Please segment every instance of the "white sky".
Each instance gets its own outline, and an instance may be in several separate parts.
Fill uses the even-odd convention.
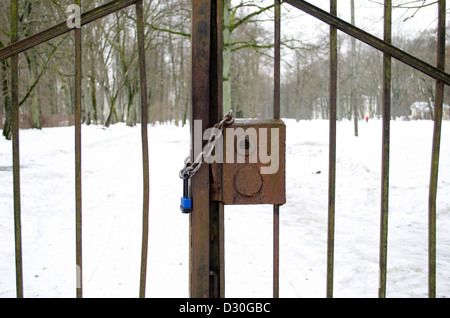
[[[404,21],[405,18],[414,14],[415,10],[393,9],[393,35],[399,35],[416,34],[421,31],[426,29],[433,30],[437,23],[437,4],[421,9],[413,18]],[[383,23],[383,0],[355,0],[355,6],[356,26],[357,26],[379,37],[382,37]],[[284,23],[285,31],[290,31],[285,28],[301,28],[302,34],[306,36],[311,33],[320,29],[328,28],[325,24],[314,18],[309,16],[287,4],[284,4],[284,13],[290,8],[292,8],[290,15],[300,16],[300,18]],[[340,18],[350,22],[350,0],[338,0],[338,15]],[[329,12],[330,0],[309,0],[310,3],[328,12]],[[434,2],[434,0],[426,0],[425,3],[429,3]],[[450,10],[450,3],[447,1],[447,9]],[[402,1],[394,0],[394,4]],[[450,20],[448,16],[446,20]],[[404,0],[401,2],[408,2]]]

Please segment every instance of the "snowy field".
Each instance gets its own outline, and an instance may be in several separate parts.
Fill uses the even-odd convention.
[[[108,128],[83,125],[83,233],[84,297],[138,297],[140,264],[142,196],[140,129],[119,124]],[[74,127],[21,131],[21,176],[24,285],[24,297],[75,297],[76,270],[75,266]],[[326,297],[327,192],[328,186],[328,121],[287,121],[287,204],[280,209],[280,297]],[[360,137],[353,137],[351,122],[338,122],[335,260],[334,297],[377,297],[378,287],[381,151],[381,121],[373,120],[368,123],[360,122]],[[427,297],[427,267],[428,191],[433,123],[429,121],[392,121],[387,297]],[[178,208],[183,186],[178,174],[189,151],[189,129],[170,125],[150,126],[151,191],[149,253],[147,297],[188,297],[188,218]],[[272,206],[236,206],[225,208],[226,267],[226,297],[272,297]],[[11,143],[0,137],[0,297],[15,297],[15,282]],[[437,213],[437,297],[450,297],[450,121],[443,122]]]

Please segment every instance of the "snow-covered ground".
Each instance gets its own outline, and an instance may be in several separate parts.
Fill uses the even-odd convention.
[[[97,126],[83,126],[83,233],[84,297],[138,297],[140,261],[142,204],[140,129],[118,124],[107,129]],[[74,131],[71,127],[21,131],[21,184],[24,297],[72,297],[76,295],[74,187]],[[287,203],[280,211],[280,297],[325,297],[326,281],[327,203],[328,179],[328,121],[287,121]],[[338,122],[338,131],[334,297],[377,297],[380,211],[381,121],[372,120],[368,123],[360,122],[360,137],[353,137],[351,122]],[[428,191],[433,123],[429,121],[392,121],[387,297],[427,297],[427,271]],[[189,129],[170,125],[156,125],[149,128],[150,144],[151,178],[149,255],[147,297],[188,297],[188,216],[181,214],[178,206],[183,186],[178,174],[189,151]],[[272,206],[227,206],[225,215],[226,259],[226,297],[272,297]],[[0,139],[0,297],[15,297],[15,282],[11,142]],[[450,297],[450,121],[443,122],[437,213],[437,297]]]

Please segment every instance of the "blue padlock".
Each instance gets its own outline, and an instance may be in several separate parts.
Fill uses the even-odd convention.
[[[188,182],[189,182],[188,178],[184,178],[183,181],[183,196],[181,199],[181,203],[180,208],[182,212],[183,213],[187,214],[192,212],[192,201],[190,197],[189,199],[189,193]]]

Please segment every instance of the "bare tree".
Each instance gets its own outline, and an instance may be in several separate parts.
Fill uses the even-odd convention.
[[[351,101],[351,107],[353,111],[354,127],[354,135],[358,137],[358,119],[359,121],[357,102],[357,97],[358,91],[357,93],[356,72],[357,74],[356,65],[356,40],[353,36],[351,39],[351,58],[352,78]],[[355,25],[355,5],[354,0],[351,0],[351,24]]]

